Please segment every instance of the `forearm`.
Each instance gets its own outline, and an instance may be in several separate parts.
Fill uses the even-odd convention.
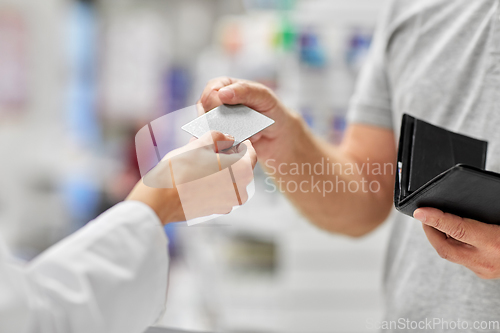
[[[304,123],[298,116],[294,116],[291,122],[289,133],[293,133],[293,137],[285,138],[280,144],[283,148],[271,158],[262,162],[267,172],[274,182],[276,189],[281,190],[304,215],[320,228],[333,232],[354,236],[361,236],[372,230],[385,220],[390,211],[392,199],[394,163],[391,161],[386,164],[377,152],[372,155],[368,149],[363,153],[364,149],[351,149],[362,143],[348,136],[341,146],[334,146],[318,139],[309,131]],[[268,186],[271,180],[267,180]]]
[[[391,208],[396,153],[394,133],[391,129],[357,124],[349,127],[343,144],[339,147],[334,147],[315,139],[301,120],[286,108],[269,88],[254,82],[225,77],[210,80],[200,98],[205,113],[221,104],[244,104],[274,120],[275,124],[257,134],[251,138],[260,161],[274,179],[276,186],[280,187],[294,204],[314,223],[323,229],[355,236],[360,236],[372,230],[386,218]],[[328,164],[330,172],[320,172],[317,176],[314,171],[314,165],[320,163]],[[366,168],[378,163],[380,168],[376,173]],[[268,185],[273,183],[266,179]],[[352,170],[349,166],[357,168]]]

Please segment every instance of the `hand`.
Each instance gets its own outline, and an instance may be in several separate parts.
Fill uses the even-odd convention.
[[[419,208],[414,213],[414,217],[423,223],[423,227],[428,239],[439,255],[446,260],[462,265],[473,271],[479,277],[485,279],[493,279],[500,278],[500,226],[483,223],[475,220],[464,218],[449,214],[433,208]]]
[[[163,223],[182,221],[213,214],[225,214],[230,212],[233,206],[241,205],[247,201],[246,186],[253,180],[253,168],[256,163],[256,154],[250,142],[246,141],[235,148],[230,149],[235,139],[216,131],[206,134],[199,139],[194,139],[188,144],[167,154],[157,166],[144,176],[127,198],[127,200],[135,200],[143,202],[150,206],[157,214]]]
[[[262,113],[275,121],[274,125],[253,136],[250,140],[254,146],[260,160],[266,160],[269,158],[276,158],[276,154],[290,151],[293,146],[293,140],[298,116],[289,111],[278,99],[274,93],[267,87],[259,83],[237,79],[222,77],[210,81],[205,88],[200,99],[202,107],[200,113],[207,112],[218,106],[225,104],[233,105],[242,104]]]

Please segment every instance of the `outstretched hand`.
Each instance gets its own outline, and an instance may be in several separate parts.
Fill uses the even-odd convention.
[[[126,199],[144,202],[154,210],[164,224],[171,222],[183,221],[214,214],[228,214],[234,206],[242,205],[248,198],[246,187],[253,179],[253,172],[257,159],[255,151],[248,140],[236,147],[231,148],[235,139],[214,130],[180,148],[168,153],[156,167],[146,174]]]

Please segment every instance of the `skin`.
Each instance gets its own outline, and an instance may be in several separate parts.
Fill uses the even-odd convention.
[[[298,183],[311,179],[311,175],[289,175],[290,163],[309,163],[313,165],[324,160],[341,165],[371,163],[388,164],[395,170],[396,152],[395,137],[392,130],[352,123],[348,128],[343,142],[337,147],[321,140],[313,135],[299,116],[284,106],[269,88],[254,82],[225,77],[209,81],[200,98],[201,112],[207,112],[222,104],[243,104],[273,119],[276,123],[250,139],[256,151],[259,160],[269,173],[281,167],[280,172],[273,173],[276,183],[294,181]],[[365,192],[334,191],[325,195],[319,192],[287,192],[285,187],[285,195],[312,223],[325,230],[354,237],[364,236],[383,222],[391,211],[394,180],[394,172],[377,175],[361,172],[352,175],[345,173],[340,175],[340,169],[335,170],[341,180],[359,182],[363,179],[379,182],[381,190]],[[484,279],[500,278],[500,227],[444,213],[436,209],[422,208],[415,211],[415,218],[421,221],[427,237],[440,256],[447,260],[465,266]],[[332,175],[314,176],[316,180],[325,181],[332,180]]]
[[[192,139],[190,143],[167,154],[160,164],[147,174],[143,180],[139,181],[126,199],[142,202],[152,208],[164,225],[174,222],[185,221],[186,217],[190,219],[213,214],[226,214],[230,212],[233,206],[238,205],[233,183],[227,184],[227,179],[231,179],[228,173],[228,166],[230,166],[237,184],[242,205],[249,199],[245,189],[253,178],[252,170],[257,161],[256,153],[249,141],[244,142],[238,147],[229,152],[222,153],[221,151],[231,147],[234,142],[234,138],[219,132],[213,131],[203,136],[199,139]],[[218,155],[224,170],[219,172],[216,153]],[[171,181],[171,171],[173,171],[175,184]],[[214,169],[208,173],[207,169]],[[211,193],[208,197],[205,193]],[[169,170],[172,164],[173,169]]]
[[[499,225],[492,225],[446,213],[434,208],[420,208],[414,212],[414,217],[423,223],[423,227],[428,239],[439,255],[444,259],[449,261],[466,267],[472,271],[479,277],[483,279],[496,279],[500,277],[500,230]]]
[[[354,125],[349,127],[344,141],[341,146],[334,146],[315,137],[309,130],[301,118],[283,105],[269,88],[257,83],[229,78],[219,78],[209,82],[200,99],[204,111],[208,111],[221,104],[244,104],[273,119],[276,123],[250,139],[256,151],[260,162],[269,171],[280,168],[280,172],[275,174],[276,182],[282,181],[286,182],[293,181],[299,183],[311,180],[311,174],[290,175],[290,163],[320,163],[328,158],[331,163],[338,162],[343,164],[356,163],[360,165],[369,161],[373,163],[388,163],[394,167],[396,156],[395,139],[392,131],[364,125]],[[381,186],[377,193],[351,192],[334,192],[324,195],[318,191],[305,193],[300,191],[284,193],[291,200],[309,220],[322,229],[355,237],[364,235],[373,230],[387,218],[392,206],[393,174],[377,175],[363,173],[352,175],[342,174],[337,170],[340,179],[346,182],[366,180],[379,182]],[[331,181],[332,175],[314,176],[315,181]]]

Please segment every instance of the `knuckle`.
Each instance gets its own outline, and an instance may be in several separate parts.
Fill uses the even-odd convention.
[[[276,106],[278,98],[277,97],[272,89],[266,86],[262,85],[261,84],[260,90],[261,88],[261,94],[266,97],[266,99],[272,103],[273,107]]]
[[[441,258],[446,260],[450,260],[450,252],[448,250],[441,246],[441,247],[436,248],[436,250],[438,254]]]
[[[462,223],[459,223],[455,226],[454,226],[449,234],[452,238],[459,240],[460,240],[464,239],[466,234],[466,230]]]
[[[436,218],[434,221],[434,227],[437,229],[441,230],[442,226],[443,228],[444,223],[442,218]]]
[[[269,87],[262,84],[259,84],[258,87],[261,92],[265,94],[272,95],[273,93],[273,92]]]
[[[247,93],[251,90],[251,86],[249,82],[243,81],[239,82],[238,84],[243,92],[246,93]]]
[[[232,77],[228,76],[220,76],[218,79],[218,81],[220,81],[226,84],[230,84],[235,81]]]

